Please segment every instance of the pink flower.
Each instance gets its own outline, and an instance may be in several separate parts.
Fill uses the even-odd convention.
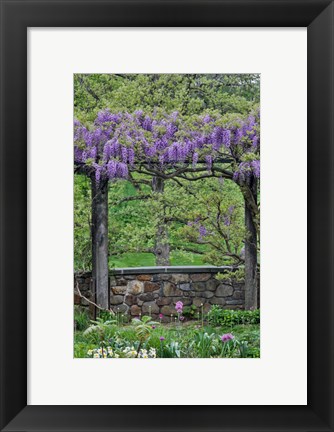
[[[162,319],[163,318],[163,314],[160,313],[159,315],[159,319]]]
[[[152,325],[152,329],[155,329],[157,327],[154,325]]]
[[[182,315],[179,319],[181,320],[179,321],[182,321],[186,318],[183,316]]]
[[[226,334],[223,334],[221,337],[222,342],[224,342],[224,343],[229,341],[230,340],[234,339],[234,336],[230,333]]]
[[[183,303],[180,301],[178,301],[175,306],[175,308],[178,313],[182,313],[183,307]]]
[[[166,339],[162,336],[158,339],[160,339],[160,341],[164,341]]]

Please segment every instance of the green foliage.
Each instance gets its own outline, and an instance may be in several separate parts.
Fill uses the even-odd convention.
[[[198,308],[194,305],[193,304],[190,306],[184,306],[183,310],[183,314],[186,318],[190,318],[191,319],[196,317],[197,316]]]
[[[244,273],[244,267],[243,267],[238,268],[238,269],[230,271],[226,271],[223,273],[218,272],[215,277],[218,281],[225,282],[225,283],[242,282],[244,281],[245,274]]]
[[[164,358],[180,358],[181,356],[180,342],[173,340],[166,344],[162,343],[161,346],[162,344],[162,348],[160,351],[160,356]]]
[[[194,337],[194,341],[193,341],[198,357],[201,358],[216,356],[220,350],[222,344],[217,337],[218,336],[214,333],[209,334],[208,332],[204,331],[196,331]]]
[[[115,328],[102,343],[99,338],[93,339],[81,332],[75,332],[75,355],[79,357],[87,357],[88,350],[102,348],[106,349],[110,347],[113,351],[112,358],[136,357],[147,354],[145,358],[149,357],[148,353],[153,350],[157,357],[170,358],[196,358],[245,357],[252,358],[259,357],[260,351],[259,324],[244,324],[220,327],[198,326],[196,322],[179,325],[172,324],[166,325],[159,325],[154,328],[150,325],[150,317],[145,317],[144,322],[138,320],[125,326]],[[234,337],[231,341],[222,342],[221,336],[226,333],[232,333]],[[144,332],[139,334],[137,328],[149,325],[149,329],[145,328]]]
[[[87,353],[90,349],[94,349],[95,345],[96,344],[87,342],[86,338],[85,337],[83,341],[80,341],[78,339],[74,345],[74,358],[83,358],[87,357]]]
[[[135,328],[136,335],[139,341],[142,343],[149,338],[153,330],[152,326],[157,325],[158,325],[158,323],[152,320],[150,316],[144,316],[140,319],[142,320],[136,318],[132,320],[132,323]]]
[[[98,313],[100,321],[104,322],[104,323],[108,322],[109,323],[115,323],[116,321],[115,315],[112,311],[104,310],[99,310]]]
[[[90,181],[86,176],[80,175],[75,175],[74,178],[74,266],[76,270],[81,270],[85,271],[91,269],[92,259],[90,223],[91,223],[91,198]]]
[[[143,173],[134,173],[129,181],[109,182],[109,267],[151,266],[155,264],[154,247],[159,226],[164,225],[168,233],[172,265],[201,265],[206,264],[221,265],[240,264],[240,254],[246,234],[244,226],[244,201],[239,187],[232,181],[223,181],[217,178],[207,178],[196,181],[181,180],[177,183],[171,180],[165,182],[163,193],[154,192],[152,188],[152,177]],[[183,116],[185,122],[192,121],[195,115],[207,113],[213,116],[222,115],[224,121],[231,123],[253,111],[260,101],[260,80],[257,74],[89,74],[74,74],[74,113],[76,118],[88,125],[93,122],[98,111],[108,108],[112,111],[134,111],[140,109],[148,113],[155,111],[159,116],[162,111],[168,112],[179,111]],[[90,270],[92,266],[91,254],[91,188],[90,181],[86,176],[75,175],[74,182],[74,265],[76,270]],[[223,224],[223,218],[231,206],[235,206],[230,225]],[[199,236],[199,224],[206,228],[208,234],[204,239]],[[200,221],[196,224],[189,225],[196,220]]]
[[[231,326],[239,324],[258,324],[260,321],[260,310],[258,309],[253,311],[249,310],[246,311],[242,310],[225,310],[217,305],[213,305],[208,313],[206,318],[209,324],[215,326]]]
[[[116,329],[116,320],[104,320],[104,318],[99,317],[95,320],[91,320],[91,325],[83,332],[83,336],[88,340],[92,342],[96,342],[100,341],[104,343],[113,335]]]
[[[238,187],[231,182],[220,183],[218,179],[211,178],[194,182],[184,183],[182,187],[173,182],[166,182],[164,192],[158,195],[146,190],[139,193],[129,181],[119,181],[109,185],[109,267],[155,266],[155,258],[153,251],[157,229],[162,220],[168,229],[172,265],[201,265],[205,264],[224,265],[239,263],[240,255],[245,235],[243,199]],[[75,176],[75,204],[74,249],[76,270],[87,270],[91,268],[91,249],[90,226],[91,210],[89,180],[81,176]],[[222,223],[217,226],[217,216],[227,214],[230,206],[234,207],[230,225],[226,226]],[[200,225],[205,227],[208,234],[201,239],[199,232]],[[153,196],[142,200],[141,196]]]
[[[80,308],[77,306],[75,306],[74,311],[74,317],[75,329],[79,331],[83,331],[84,330],[88,327],[90,320],[87,312],[81,308]]]
[[[83,121],[93,121],[97,112],[101,109],[108,108],[114,111],[133,111],[139,108],[149,113],[158,107],[163,107],[165,111],[170,112],[177,111],[189,115],[201,113],[207,110],[216,110],[223,114],[230,113],[248,114],[260,98],[260,77],[256,74],[227,74],[221,75],[211,74],[88,74],[74,74],[74,109],[76,117]]]
[[[180,250],[198,252],[202,257],[203,262],[214,265],[223,265],[238,264],[240,260],[240,253],[242,249],[245,236],[244,219],[244,202],[239,187],[232,182],[226,181],[222,182],[215,178],[209,178],[193,182],[184,182],[182,187],[173,183],[166,186],[165,199],[171,210],[171,218],[179,221],[170,227],[172,241],[178,244]],[[200,227],[205,227],[206,235],[201,238]],[[224,224],[224,219],[228,220],[228,224]],[[179,206],[173,205],[177,201]]]

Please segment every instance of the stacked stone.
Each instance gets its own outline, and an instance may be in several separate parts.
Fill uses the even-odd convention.
[[[94,305],[89,302],[91,301],[95,302],[94,295],[92,285],[92,278],[90,272],[86,272],[84,273],[79,273],[75,274],[74,285],[74,304],[86,309],[89,314],[93,319],[94,315],[94,309],[95,309]],[[81,296],[78,293],[76,289],[78,284]]]
[[[110,306],[113,311],[128,319],[150,314],[153,319],[158,319],[161,313],[166,323],[176,316],[175,304],[180,300],[186,306],[195,305],[199,310],[203,306],[203,312],[207,313],[213,304],[219,305],[225,309],[244,309],[244,286],[241,282],[228,285],[220,282],[215,278],[216,273],[174,273],[140,274],[136,275],[130,274],[114,275],[110,277]],[[80,280],[83,284],[82,294],[86,293],[88,298],[92,297],[87,291],[89,277],[77,277],[81,289]]]

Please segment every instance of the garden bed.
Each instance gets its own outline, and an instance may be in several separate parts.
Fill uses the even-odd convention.
[[[190,321],[183,323],[162,324],[151,321],[149,316],[145,324],[145,317],[135,324],[118,325],[111,322],[99,331],[97,326],[93,331],[75,331],[74,357],[83,358],[136,358],[141,357],[148,358],[152,357],[163,358],[220,358],[224,357],[233,358],[243,357],[254,358],[260,357],[260,324],[242,324],[212,327],[207,323],[199,321]],[[143,326],[143,334],[141,339],[138,335],[139,326]],[[148,332],[145,334],[145,327]]]

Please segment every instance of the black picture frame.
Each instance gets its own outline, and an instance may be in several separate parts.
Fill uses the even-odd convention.
[[[333,0],[211,0],[160,0],[115,1],[101,0],[64,1],[60,0],[1,0],[1,153],[0,158],[1,191],[0,196],[1,226],[1,368],[1,430],[6,431],[189,431],[333,431],[333,269],[333,187],[334,183],[333,134],[334,77],[333,58],[334,11]],[[26,358],[27,338],[27,77],[27,27],[122,27],[243,27],[307,27],[308,35],[308,86],[308,149],[308,330],[308,406],[186,406],[186,391],[184,406],[27,406],[27,362]]]

